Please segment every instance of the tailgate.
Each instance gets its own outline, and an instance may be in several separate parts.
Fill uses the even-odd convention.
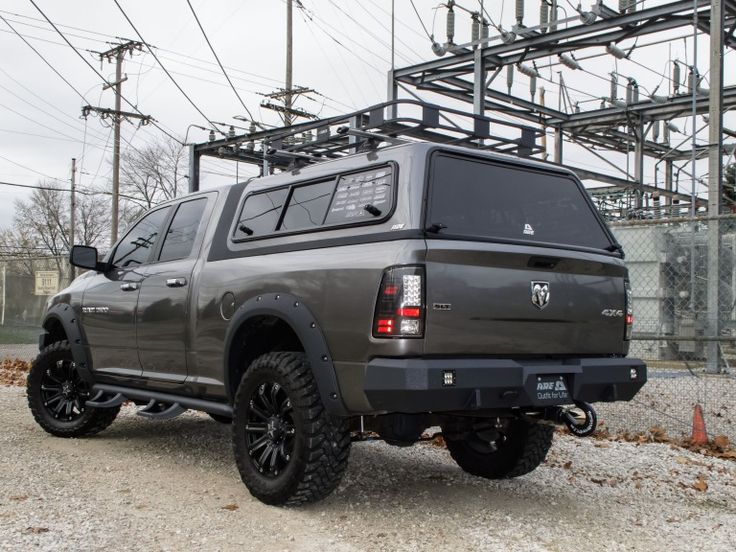
[[[624,353],[625,311],[624,281],[626,270],[620,261],[604,255],[582,252],[525,246],[455,240],[431,239],[427,241],[427,300],[425,353],[443,355],[591,355]]]

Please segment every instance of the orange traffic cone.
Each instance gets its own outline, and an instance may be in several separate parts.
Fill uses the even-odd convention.
[[[704,420],[701,406],[697,403],[694,408],[692,431],[692,433],[690,441],[692,445],[702,446],[708,444],[708,437]]]

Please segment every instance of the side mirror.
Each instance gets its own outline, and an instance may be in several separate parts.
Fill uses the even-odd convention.
[[[69,260],[71,265],[81,268],[91,270],[99,270],[97,249],[93,247],[81,245],[74,245],[71,250]]]

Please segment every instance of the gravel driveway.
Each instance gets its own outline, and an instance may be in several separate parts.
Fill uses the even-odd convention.
[[[322,503],[296,509],[271,508],[255,501],[241,484],[233,462],[228,428],[200,414],[188,414],[168,422],[152,422],[136,416],[132,408],[125,408],[113,426],[95,438],[69,441],[48,436],[32,421],[22,388],[0,388],[0,408],[4,428],[0,435],[0,549],[15,550],[182,550],[186,549],[283,551],[444,550],[562,551],[567,550],[732,550],[736,542],[736,464],[660,445],[640,445],[584,440],[558,435],[546,464],[530,475],[512,481],[492,482],[466,475],[456,467],[445,450],[427,443],[400,450],[376,441],[355,444],[347,473],[337,492]]]

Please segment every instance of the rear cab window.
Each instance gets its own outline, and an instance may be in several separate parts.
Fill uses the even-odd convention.
[[[247,194],[237,216],[232,234],[232,241],[238,242],[250,239],[299,232],[325,229],[343,225],[364,224],[383,221],[390,215],[394,204],[395,186],[395,171],[392,164],[378,167],[280,187],[268,189]]]
[[[444,154],[434,154],[431,158],[430,196],[428,204],[427,226],[437,225],[441,229],[437,237],[458,237],[491,241],[507,241],[544,245],[580,247],[601,250],[611,246],[612,240],[578,183],[571,177],[563,174],[473,158]]]

